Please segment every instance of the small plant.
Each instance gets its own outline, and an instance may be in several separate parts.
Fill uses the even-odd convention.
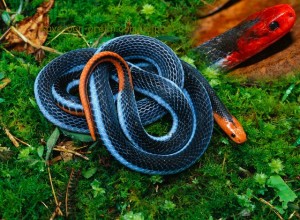
[[[246,216],[250,216],[253,211],[254,211],[256,206],[254,205],[253,201],[251,201],[253,197],[253,191],[251,189],[247,189],[246,193],[245,194],[237,195],[239,205],[242,207],[243,207],[243,209],[240,213],[240,215],[244,217]]]
[[[176,206],[172,201],[166,200],[165,200],[163,205],[162,208],[164,210],[168,212],[173,211],[174,210]]]
[[[274,159],[269,163],[270,169],[271,167],[271,172],[274,173],[278,174],[283,170],[284,166],[282,165],[282,161],[278,159]]]
[[[23,163],[27,163],[29,167],[34,168],[41,172],[43,172],[45,169],[45,161],[43,158],[44,148],[43,146],[35,147],[29,146],[25,148],[24,148],[19,151],[18,158],[18,162]]]
[[[273,210],[275,214],[281,217],[280,214],[284,214],[288,207],[288,203],[294,202],[297,197],[295,193],[285,182],[278,174],[282,172],[284,167],[280,159],[274,159],[269,163],[270,171],[271,175],[269,176],[263,173],[259,173],[255,174],[254,179],[256,184],[258,185],[259,189],[255,190],[247,189],[246,194],[238,195],[237,196],[239,204],[244,208],[240,214],[243,216],[249,216],[254,212],[255,206],[253,202],[253,198],[269,206]],[[272,194],[273,199],[269,202],[259,196],[265,196],[268,194]],[[280,205],[278,205],[277,198],[279,198]]]
[[[142,213],[135,213],[131,211],[127,213],[123,215],[122,215],[120,219],[123,220],[143,220],[145,219]]]
[[[163,181],[163,177],[158,175],[154,175],[150,177],[150,182],[151,180],[152,184],[156,184],[164,182]]]
[[[257,174],[254,176],[255,182],[259,184],[259,186],[264,187],[266,183],[266,181],[268,177],[266,174],[260,173],[258,174]]]
[[[145,4],[144,6],[143,4],[143,7],[141,11],[141,13],[146,15],[146,17],[154,13],[155,11],[155,9],[153,5],[149,4]]]
[[[95,198],[104,194],[106,193],[104,192],[106,192],[104,188],[100,187],[100,185],[101,185],[99,181],[95,179],[91,184],[91,186],[93,190],[93,194],[94,198]]]

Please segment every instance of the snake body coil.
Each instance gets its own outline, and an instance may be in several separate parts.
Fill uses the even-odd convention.
[[[97,136],[99,135],[105,146],[116,159],[126,166],[134,170],[149,174],[171,174],[179,172],[191,166],[203,153],[206,149],[211,137],[213,126],[213,117],[210,99],[205,89],[202,85],[200,75],[196,69],[185,63],[180,61],[170,48],[156,39],[144,36],[130,35],[116,38],[106,43],[97,50],[93,49],[84,49],[72,51],[57,58],[42,69],[35,82],[35,93],[38,105],[46,118],[59,127],[70,131],[82,133],[90,133],[85,118],[67,113],[81,105],[70,95],[66,95],[66,100],[55,100],[64,99],[64,95],[53,98],[52,93],[58,94],[68,94],[67,88],[64,92],[55,87],[65,82],[66,78],[70,78],[69,87],[76,83],[82,71],[86,73],[86,81],[79,85],[79,89],[83,85],[87,84],[86,98],[88,101],[92,119],[95,125],[94,129]],[[142,127],[156,120],[166,113],[170,114],[173,122],[170,130],[165,136],[159,137],[150,136]],[[131,74],[133,81],[134,89],[146,97],[136,103],[131,82]],[[113,79],[117,80],[119,84],[116,101],[114,92]],[[71,103],[64,106],[58,106],[58,103]],[[124,58],[128,62],[122,61],[118,55]],[[67,111],[62,111],[61,107],[67,109]],[[122,74],[118,74],[122,68]]]

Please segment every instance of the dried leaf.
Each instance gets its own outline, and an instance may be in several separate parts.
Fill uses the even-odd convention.
[[[0,90],[7,86],[11,81],[9,78],[5,78],[1,80],[0,83]]]
[[[39,50],[46,40],[48,34],[49,22],[49,18],[48,13],[54,4],[54,0],[50,0],[43,3],[38,7],[35,15],[26,18],[18,23],[15,28],[12,27],[6,35],[4,39],[6,43],[5,47],[17,51],[21,51],[19,52],[25,51],[29,54],[31,54],[39,52],[37,58],[38,62],[41,59]],[[22,35],[23,37],[19,36]]]
[[[19,144],[15,137],[12,135],[8,129],[4,128],[4,130],[6,134],[11,141],[15,147],[19,147]]]
[[[77,152],[77,150],[81,149],[86,147],[87,146],[81,147],[76,147],[74,142],[72,141],[64,141],[66,142],[62,142],[53,149],[53,150],[58,151],[60,151],[60,155],[64,162],[67,162],[73,159],[74,155],[78,156],[86,160],[89,160],[89,158]]]
[[[72,141],[68,141],[64,142],[57,146],[56,148],[63,150],[64,149],[69,150],[73,150],[77,147],[74,146],[74,142]],[[64,162],[65,162],[69,161],[73,159],[73,154],[69,152],[61,152],[60,154]]]

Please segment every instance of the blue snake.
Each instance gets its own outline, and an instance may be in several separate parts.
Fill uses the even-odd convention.
[[[69,88],[78,85],[78,79],[85,66],[92,72],[88,78],[87,96],[90,102],[90,106],[97,136],[99,136],[110,153],[120,162],[131,169],[148,174],[171,174],[179,172],[189,167],[196,162],[206,149],[211,138],[213,126],[213,119],[211,103],[208,95],[201,82],[201,76],[195,68],[180,60],[168,46],[154,38],[137,35],[130,35],[115,38],[101,46],[98,50],[94,49],[81,49],[69,52],[53,60],[42,69],[35,82],[35,96],[40,109],[47,119],[60,128],[79,133],[90,133],[85,117],[71,114],[63,110],[59,103],[66,103],[64,107],[71,111],[82,111],[76,107],[81,105],[76,101],[76,97],[66,91],[55,88],[69,78]],[[144,130],[144,126],[157,120],[168,112],[172,118],[172,125],[170,130],[166,135],[159,137],[151,136]],[[116,54],[127,60],[120,63],[124,74],[121,78],[123,82],[122,89],[115,90],[113,84],[117,81],[121,81],[116,75],[115,67],[108,60],[115,59]],[[94,54],[100,54],[104,51],[109,51],[115,54],[102,57],[104,61],[100,64],[90,61]],[[131,77],[134,86],[134,90],[146,97],[136,102],[131,81]],[[54,90],[56,94],[55,98],[51,95]],[[88,61],[92,62],[92,69]]]

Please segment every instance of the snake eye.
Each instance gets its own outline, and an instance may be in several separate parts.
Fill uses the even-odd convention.
[[[279,23],[276,21],[274,21],[269,24],[269,28],[272,32],[273,31],[279,28]]]
[[[235,138],[236,136],[233,132],[231,135],[232,138]]]

